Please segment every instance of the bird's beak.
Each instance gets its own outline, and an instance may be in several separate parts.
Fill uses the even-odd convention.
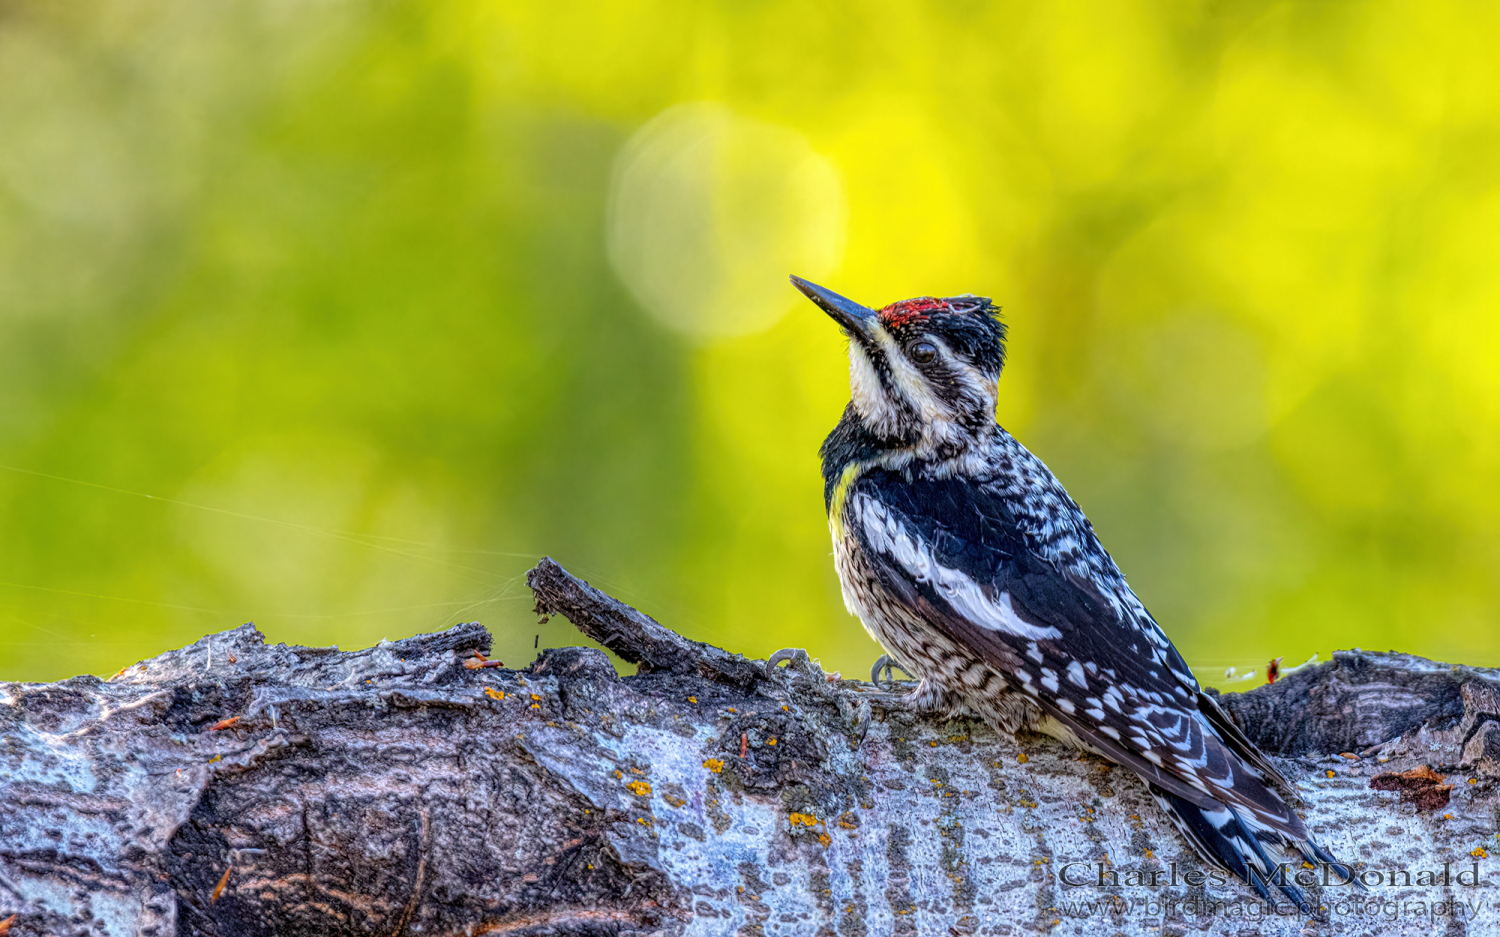
[[[822,287],[795,276],[790,276],[792,284],[842,326],[844,330],[852,336],[872,337],[879,322],[877,312]]]

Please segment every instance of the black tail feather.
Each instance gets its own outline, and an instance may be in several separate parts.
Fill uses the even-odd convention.
[[[1355,872],[1346,864],[1339,861],[1318,843],[1309,839],[1304,844],[1298,845],[1305,859],[1311,863],[1324,863],[1338,875],[1341,884],[1351,884],[1361,892],[1369,891],[1366,887],[1356,876]]]
[[[1311,917],[1323,919],[1319,909],[1315,908],[1303,890],[1287,876],[1277,874],[1278,864],[1267,855],[1262,843],[1299,853],[1304,858],[1324,862],[1344,879],[1352,879],[1352,872],[1311,839],[1300,842],[1284,843],[1276,835],[1266,831],[1254,832],[1236,810],[1225,805],[1214,809],[1201,807],[1151,784],[1151,793],[1204,860],[1229,872],[1254,889],[1263,900],[1273,901],[1267,885],[1273,885],[1303,913]]]

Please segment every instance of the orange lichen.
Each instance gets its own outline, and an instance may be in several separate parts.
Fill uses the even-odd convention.
[[[1470,855],[1475,858],[1488,858],[1488,851],[1482,846],[1477,847],[1471,851]]]
[[[789,817],[789,822],[794,826],[801,826],[808,827],[815,826],[818,822],[816,815],[798,812],[792,812]]]
[[[624,786],[638,796],[644,797],[649,796],[652,790],[651,785],[644,781],[637,780],[629,782]]]
[[[484,687],[484,694],[490,698],[496,700],[501,700],[505,699],[507,695],[505,692],[492,687]]]
[[[766,744],[771,746],[775,746],[777,744],[777,740],[775,737],[767,739]]]
[[[723,769],[723,764],[722,760],[715,758],[711,758],[703,761],[703,766],[715,774],[721,773]]]
[[[1024,753],[1022,753],[1017,756],[1018,763],[1024,764],[1028,762],[1029,760],[1028,756]]]

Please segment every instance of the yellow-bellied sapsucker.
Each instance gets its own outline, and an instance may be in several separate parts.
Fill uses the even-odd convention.
[[[1285,777],[1208,696],[1096,538],[1091,523],[1045,465],[995,422],[997,384],[1004,361],[1005,328],[988,298],[916,298],[873,310],[794,276],[792,283],[840,324],[850,339],[852,400],[820,451],[836,565],[846,604],[899,667],[921,680],[909,700],[916,708],[973,712],[1010,734],[1024,728],[1058,737],[1135,771],[1203,859],[1234,874],[1268,899],[1267,883],[1276,885],[1305,912],[1313,913],[1306,897],[1268,851],[1330,865],[1346,881],[1350,872],[1315,841],[1289,801],[1294,795]]]

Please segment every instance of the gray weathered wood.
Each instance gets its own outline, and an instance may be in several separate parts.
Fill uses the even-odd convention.
[[[616,934],[1364,934],[1499,933],[1495,860],[1500,762],[1500,674],[1399,655],[1352,652],[1223,703],[1281,763],[1305,795],[1310,823],[1333,851],[1374,871],[1478,868],[1482,883],[1325,890],[1327,924],[1266,912],[1244,887],[1182,884],[1197,866],[1134,776],[1040,738],[1002,739],[972,721],[941,722],[907,713],[883,690],[795,664],[766,677],[760,664],[686,639],[544,562],[530,576],[540,611],[563,615],[642,670],[623,679],[599,650],[550,648],[525,670],[463,666],[490,638],[475,623],[355,652],[266,644],[248,624],[136,665],[109,682],[86,676],[48,685],[0,684],[0,922],[16,913],[9,935]],[[1425,813],[1370,785],[1372,775],[1430,764],[1454,786],[1447,807]],[[1122,884],[1098,886],[1099,863]],[[874,714],[860,741],[862,703]],[[1133,885],[1159,869],[1162,883]]]

